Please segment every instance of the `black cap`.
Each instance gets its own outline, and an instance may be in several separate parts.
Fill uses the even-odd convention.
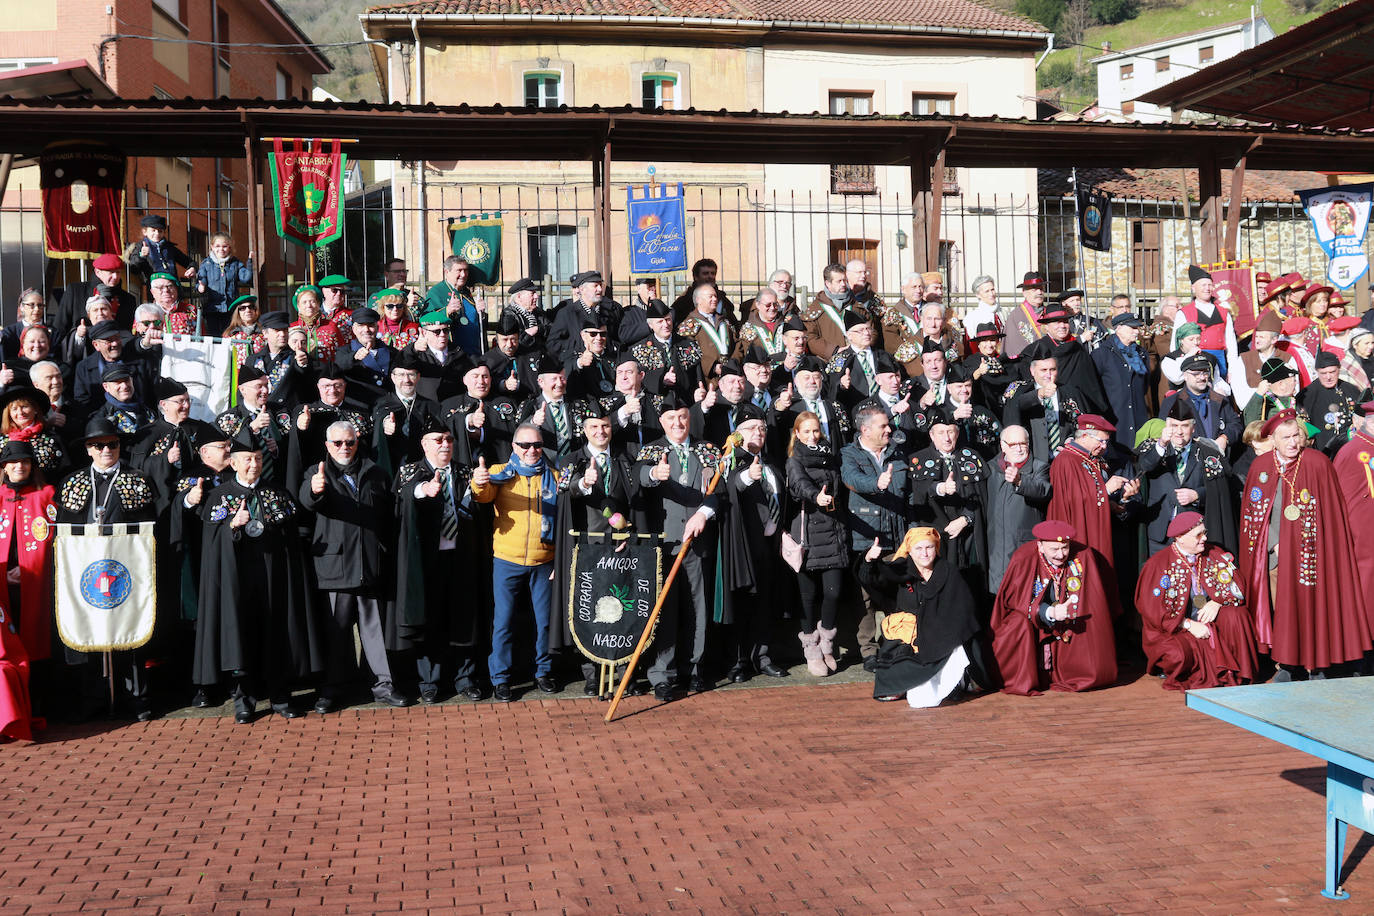
[[[571,280],[571,285],[577,287],[588,282],[605,282],[599,270],[588,270],[572,275]]]
[[[792,315],[783,323],[782,332],[797,331],[806,333],[807,329],[805,324],[797,315]]]
[[[189,394],[186,386],[177,380],[169,378],[160,378],[154,387],[154,398],[158,401]]]
[[[1125,312],[1115,316],[1111,320],[1111,326],[1114,328],[1124,326],[1139,328],[1144,327],[1144,321],[1132,313]]]
[[[1202,279],[1211,279],[1212,275],[1208,271],[1201,267],[1196,265],[1190,265],[1188,269],[1189,280],[1190,284],[1194,283]]]
[[[1063,291],[1057,295],[1056,300],[1061,303],[1070,298],[1077,297],[1084,297],[1085,291],[1079,288],[1070,288]]]
[[[672,318],[672,310],[663,300],[655,298],[650,299],[646,307],[647,317],[652,319],[667,318]]]
[[[1166,419],[1172,419],[1178,421],[1191,421],[1196,419],[1196,413],[1189,399],[1180,394],[1175,400],[1166,414]]]
[[[766,415],[763,409],[752,402],[746,402],[736,409],[735,422],[736,426],[748,421],[757,420],[766,422]]]
[[[513,296],[518,293],[528,290],[537,290],[536,284],[529,277],[522,277],[511,284],[508,289],[508,295]]]
[[[848,310],[843,314],[844,327],[846,332],[856,326],[869,324],[869,319],[865,316],[858,313],[852,310]]]
[[[901,374],[901,368],[896,361],[895,358],[885,351],[879,351],[875,354],[874,365],[874,369],[875,375],[885,373]]]
[[[322,365],[318,370],[316,374],[316,381],[323,380],[341,380],[345,378],[345,371],[336,363],[330,362]]]
[[[722,377],[727,375],[744,376],[742,365],[734,359],[728,359],[719,363],[719,373]]]
[[[209,444],[228,442],[232,438],[215,424],[202,421],[190,420],[188,432],[192,444],[197,450]]]
[[[34,461],[35,457],[31,446],[27,441],[11,440],[7,439],[0,449],[0,464],[23,460]]]
[[[770,360],[766,351],[760,346],[756,344],[746,349],[745,353],[741,361],[743,365],[748,365],[752,364],[761,365],[770,365]]]
[[[1192,371],[1198,371],[1211,373],[1214,367],[1210,357],[1205,354],[1197,353],[1184,360],[1180,365],[1180,369],[1185,372]]]
[[[939,353],[944,354],[944,347],[938,342],[928,337],[923,340],[921,353],[923,355],[929,353]]]
[[[660,414],[666,412],[690,407],[690,404],[684,402],[677,396],[676,392],[670,390],[662,396],[660,407],[658,409]]]
[[[959,383],[972,381],[972,374],[968,368],[961,362],[953,362],[948,367],[946,371],[945,380],[948,383]]]
[[[231,439],[231,453],[252,452],[262,451],[262,446],[258,444],[250,427],[245,423]]]
[[[421,437],[428,434],[445,433],[451,432],[448,428],[440,419],[436,413],[430,412],[426,412],[420,420],[420,428],[419,433]]]
[[[377,324],[380,320],[380,314],[368,306],[363,306],[352,311],[352,323],[356,325],[360,324],[365,325]]]
[[[536,374],[539,375],[553,373],[561,373],[563,370],[563,365],[554,356],[547,352],[542,352],[536,363]]]
[[[821,373],[825,372],[825,364],[818,358],[809,354],[802,357],[795,368],[794,372],[809,371]]]
[[[113,422],[105,417],[97,415],[88,421],[84,431],[83,442],[98,438],[120,438],[120,432]]]
[[[391,370],[401,369],[415,371],[419,371],[423,364],[416,353],[412,349],[406,348],[401,351],[396,358],[391,361]]]
[[[287,330],[291,322],[289,315],[283,311],[273,311],[262,315],[259,321],[260,326],[267,329],[282,330]]]
[[[101,376],[101,382],[105,383],[117,381],[128,380],[132,378],[132,372],[128,367],[122,364],[113,364],[104,370]]]
[[[256,367],[245,365],[239,369],[237,384],[241,386],[244,384],[258,380],[266,377],[265,373]]]
[[[585,401],[586,406],[583,421],[590,419],[605,420],[609,420],[609,411],[599,399],[591,398]]]
[[[1315,359],[1315,367],[1318,369],[1339,367],[1340,361],[1338,357],[1333,353],[1326,350],[1321,350],[1317,355]]]
[[[947,405],[933,405],[924,412],[930,427],[937,425],[957,425],[959,421],[953,416],[953,412],[949,409]]]
[[[111,339],[121,337],[121,330],[117,324],[112,320],[104,320],[93,325],[88,333],[91,340]]]
[[[140,226],[144,228],[154,228],[166,231],[168,227],[168,221],[164,216],[157,214],[150,214],[141,218],[140,222]]]
[[[523,332],[525,328],[524,322],[511,312],[508,311],[503,313],[495,330],[495,334],[506,335],[517,335]]]
[[[1286,362],[1278,357],[1272,357],[1264,361],[1260,372],[1262,380],[1272,384],[1298,375],[1297,371]]]

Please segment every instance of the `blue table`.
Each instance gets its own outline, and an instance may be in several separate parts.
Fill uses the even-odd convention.
[[[1338,886],[1348,824],[1374,833],[1374,701],[1374,678],[1339,679],[1194,690],[1187,693],[1186,706],[1327,761],[1326,879],[1322,894],[1329,899],[1345,899],[1350,896]]]

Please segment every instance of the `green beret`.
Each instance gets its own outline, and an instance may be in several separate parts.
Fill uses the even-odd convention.
[[[448,326],[451,322],[450,318],[445,309],[436,309],[421,315],[418,319],[418,323],[423,326]]]
[[[394,300],[403,302],[407,299],[407,295],[406,291],[388,287],[378,290],[370,295],[368,301],[368,306],[379,310],[383,307],[384,303]]]
[[[318,282],[318,286],[323,288],[343,286],[347,286],[352,282],[341,274],[331,274],[321,278]]]
[[[1192,322],[1186,322],[1178,327],[1176,337],[1176,339],[1181,341],[1184,338],[1196,334],[1201,334],[1201,329],[1199,324]]]
[[[238,297],[231,302],[231,310],[236,310],[242,305],[252,304],[255,305],[258,301],[258,297],[251,295],[244,295]]]
[[[295,307],[301,294],[308,291],[313,292],[318,302],[322,300],[322,292],[319,286],[312,284],[305,284],[294,290],[292,302]]]
[[[165,272],[158,272],[151,275],[149,279],[149,284],[156,280],[163,279],[171,281],[176,286],[179,288],[180,284],[178,278],[173,274]]]

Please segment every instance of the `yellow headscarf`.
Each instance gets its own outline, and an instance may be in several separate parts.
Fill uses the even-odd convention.
[[[939,532],[931,527],[912,527],[907,532],[894,555],[894,559],[900,559],[908,556],[916,543],[929,539],[935,543],[938,556],[941,539]]]

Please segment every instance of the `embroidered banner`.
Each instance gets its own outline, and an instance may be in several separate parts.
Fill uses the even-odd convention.
[[[113,534],[96,534],[97,526],[57,524],[54,546],[56,593],[56,618],[62,643],[76,651],[91,652],[130,649],[144,645],[152,636],[156,610],[154,523],[146,522],[133,525],[120,524],[107,527]]]
[[[668,185],[661,185],[662,196],[652,198],[649,186],[643,187],[643,198],[635,199],[633,187],[627,187],[627,210],[631,273],[660,274],[687,269],[685,200],[683,184],[679,182],[674,195]]]
[[[226,339],[173,334],[162,337],[162,350],[161,375],[179,381],[187,387],[191,402],[191,418],[212,423],[216,415],[233,407],[233,397],[236,393],[235,379],[237,366],[233,342]]]
[[[121,151],[98,144],[71,142],[50,145],[40,156],[40,181],[46,255],[60,259],[86,259],[109,253],[117,254],[123,250],[126,158]]]
[[[449,223],[453,254],[468,261],[469,266],[469,283],[481,285],[499,285],[501,274],[501,242],[503,223],[500,211],[493,215],[485,213],[469,217],[461,217]]]
[[[1364,241],[1370,214],[1371,198],[1374,193],[1374,182],[1296,191],[1311,220],[1318,243],[1328,256],[1327,278],[1332,285],[1341,290],[1350,289],[1368,271],[1369,261],[1364,249]]]
[[[568,604],[569,626],[578,649],[590,660],[604,664],[620,663],[632,655],[657,599],[662,580],[661,551],[656,539],[645,539],[635,536],[622,539],[601,534],[584,533],[579,536],[572,555]]]
[[[276,138],[267,158],[271,177],[277,233],[283,238],[302,247],[319,247],[338,239],[343,233],[343,177],[346,167],[346,157],[338,140]]]
[[[1112,213],[1111,209],[1112,197],[1110,193],[1097,188],[1089,188],[1078,190],[1078,217],[1080,242],[1084,248],[1100,252],[1110,252],[1112,243],[1111,236]]]

